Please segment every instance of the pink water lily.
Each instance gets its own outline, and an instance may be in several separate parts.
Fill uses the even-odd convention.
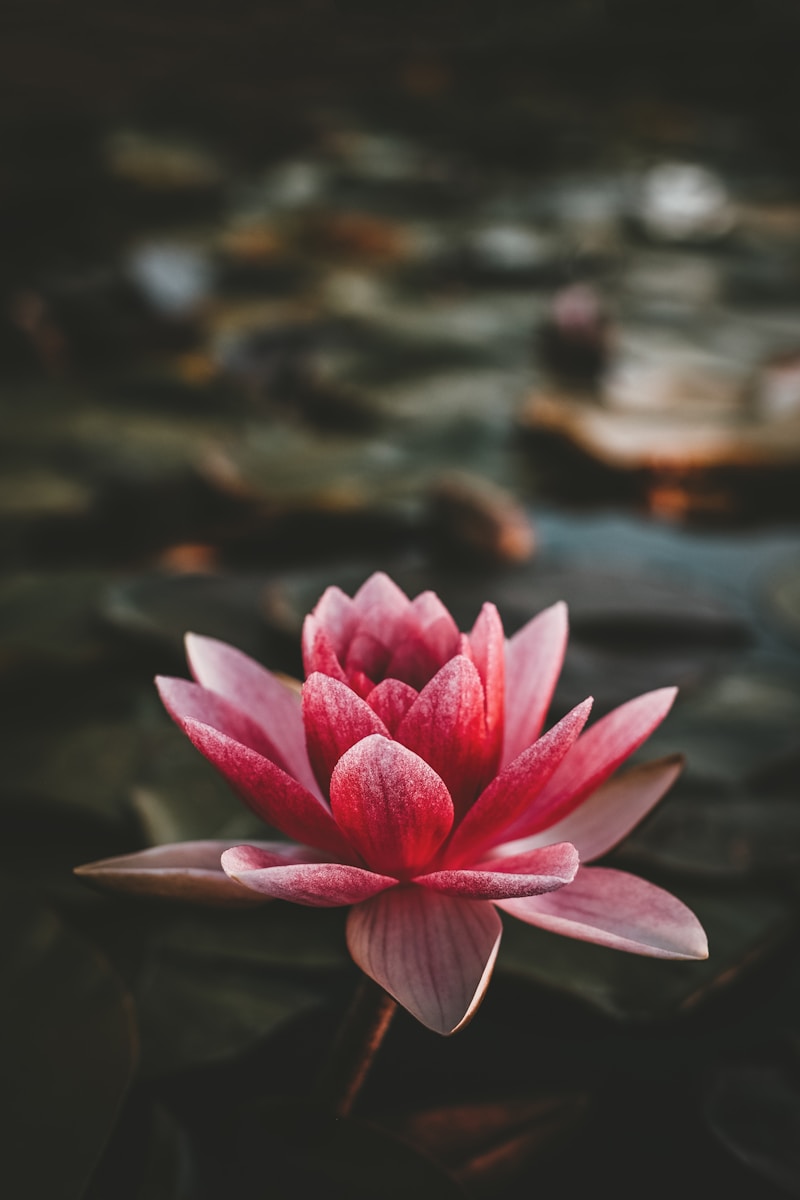
[[[184,732],[258,816],[289,839],[242,845],[206,842],[164,846],[82,867],[79,872],[112,888],[218,903],[281,899],[312,906],[352,906],[347,923],[347,945],[356,964],[427,1027],[446,1035],[467,1023],[485,994],[503,929],[498,909],[544,930],[661,959],[706,958],[707,940],[697,918],[679,900],[651,883],[616,869],[584,865],[611,850],[660,799],[681,770],[679,757],[668,758],[616,772],[668,713],[676,690],[656,690],[625,703],[584,730],[592,702],[587,699],[542,734],[566,647],[567,619],[563,603],[539,614],[507,641],[495,606],[486,604],[468,634],[461,633],[443,603],[430,591],[410,600],[385,574],[375,574],[351,597],[329,587],[303,626],[303,655],[307,677],[300,694],[244,654],[211,638],[187,636],[188,660],[194,680],[158,679],[163,704]]]

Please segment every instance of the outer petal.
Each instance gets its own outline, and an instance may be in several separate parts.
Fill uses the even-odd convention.
[[[529,810],[508,831],[508,839],[526,837],[543,830],[549,830],[573,811],[619,767],[646,739],[664,718],[672,705],[677,689],[664,688],[640,696],[624,704],[606,715],[579,738]]]
[[[497,843],[503,836],[504,830],[529,808],[574,744],[588,717],[592,701],[588,699],[568,714],[495,778],[478,798],[455,831],[445,853],[445,863],[454,865],[474,858],[476,850]]]
[[[187,655],[194,679],[205,688],[222,696],[259,725],[279,752],[281,764],[309,790],[316,791],[316,784],[308,757],[299,696],[283,684],[270,672],[244,653],[220,641],[190,633],[185,636]]]
[[[258,816],[296,841],[318,847],[345,861],[352,861],[354,853],[336,824],[327,805],[269,760],[214,728],[191,719],[183,719],[182,727],[197,749],[216,767],[237,793]]]
[[[540,613],[509,639],[506,649],[506,700],[505,736],[501,765],[509,764],[538,737],[548,710],[563,661],[568,633],[567,610],[562,601]]]
[[[478,670],[485,691],[485,706],[488,748],[488,758],[494,771],[500,759],[504,732],[505,692],[505,642],[502,622],[495,605],[486,603],[483,607],[469,636],[472,658]]]
[[[178,678],[156,677],[156,684],[164,706],[178,725],[184,729],[186,720],[198,721],[213,728],[271,760],[285,770],[286,764],[279,748],[266,731],[252,718],[218,694],[190,681]]]
[[[573,884],[547,895],[498,902],[500,908],[526,922],[565,936],[648,956],[671,959],[703,959],[709,956],[706,935],[695,915],[680,901],[669,893],[644,880],[620,871],[596,867],[582,867]]]
[[[486,774],[486,739],[483,689],[477,669],[466,657],[459,655],[448,662],[424,688],[396,730],[395,737],[431,765],[449,788],[457,812],[463,812],[481,786]]]
[[[463,1027],[472,1017],[485,993],[495,962],[503,926],[493,905],[456,899],[422,888],[411,886],[388,891],[354,908],[348,917],[347,944],[355,962],[425,1026],[446,1036]]]
[[[424,868],[449,832],[453,819],[452,800],[442,780],[427,763],[397,742],[373,734],[357,743],[341,758],[333,772],[330,790],[332,811],[340,827],[367,864],[378,873],[407,878]]]
[[[396,885],[396,880],[353,866],[332,862],[311,861],[302,863],[287,861],[286,857],[274,851],[266,851],[250,844],[228,849],[222,856],[222,866],[227,875],[247,888],[268,898],[283,899],[302,905],[318,907],[335,907],[355,904]]]
[[[525,850],[549,844],[551,840],[569,840],[575,845],[584,863],[600,857],[620,842],[650,811],[670,788],[681,771],[684,759],[680,754],[634,766],[609,780],[562,820],[540,833],[497,847],[494,852],[497,856],[515,855]]]
[[[574,847],[568,843],[561,843],[516,856],[496,860],[469,869],[440,871],[416,877],[414,883],[442,893],[468,899],[498,900],[513,897],[538,895],[565,886],[573,881],[579,866],[579,857]]]
[[[123,893],[143,895],[213,905],[245,906],[262,902],[262,898],[255,895],[228,877],[221,867],[221,854],[230,847],[230,841],[194,841],[153,847],[136,853],[97,861],[75,868],[75,874],[105,889]]]
[[[344,683],[318,672],[311,675],[303,686],[302,707],[310,759],[321,787],[327,791],[331,773],[341,756],[357,742],[371,734],[381,734],[388,737],[388,730],[372,708]]]

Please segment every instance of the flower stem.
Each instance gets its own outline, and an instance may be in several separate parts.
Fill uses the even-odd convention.
[[[312,1099],[321,1105],[332,1110],[339,1116],[349,1115],[355,1103],[375,1057],[387,1032],[397,1007],[396,1001],[368,976],[364,974],[334,1040],[330,1053],[318,1076],[312,1092]]]

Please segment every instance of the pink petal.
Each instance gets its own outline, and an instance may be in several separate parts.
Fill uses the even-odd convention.
[[[377,735],[364,738],[345,753],[332,772],[330,790],[332,811],[341,829],[369,867],[378,872],[398,877],[407,877],[420,871],[430,860],[450,830],[453,819],[452,800],[442,780],[425,761],[398,743]]]
[[[457,656],[449,661],[424,688],[396,730],[395,737],[431,765],[449,788],[457,812],[464,810],[481,786],[487,771],[483,688],[476,668],[465,656]]]
[[[440,871],[416,877],[414,883],[442,893],[467,899],[497,900],[512,897],[530,896],[552,891],[572,882],[579,867],[579,857],[574,847],[568,843],[560,843],[510,858],[493,860],[470,869]]]
[[[506,673],[505,738],[501,762],[503,766],[511,762],[537,739],[542,728],[563,662],[568,633],[567,610],[562,601],[536,616],[509,640],[506,649]]]
[[[355,963],[423,1024],[439,1034],[448,1035],[468,1024],[483,997],[493,970],[503,926],[493,905],[455,899],[430,890],[411,886],[387,891],[355,907],[348,916],[347,935],[348,947]]]
[[[397,636],[410,610],[410,601],[403,591],[386,575],[379,572],[371,576],[362,586],[353,598],[356,615],[356,621],[347,651],[345,667],[348,674],[358,671],[377,681],[385,674]]]
[[[352,860],[353,851],[337,826],[326,804],[269,760],[218,730],[194,720],[186,718],[180,722],[187,735],[199,751],[214,765],[244,802],[262,819],[298,842],[320,848],[345,861]]]
[[[306,675],[316,672],[324,673],[343,682],[347,682],[347,676],[336,652],[334,645],[324,627],[313,614],[309,614],[304,621],[302,636],[302,649],[304,668]]]
[[[408,597],[388,575],[380,571],[374,573],[364,582],[353,597],[353,602],[359,624],[367,623],[378,627],[382,624],[393,624],[405,614],[411,604]]]
[[[342,755],[354,744],[370,734],[389,735],[386,727],[370,706],[345,684],[320,673],[313,673],[303,686],[302,706],[309,756],[315,773],[323,790],[327,791],[331,773]]]
[[[396,679],[386,679],[372,689],[367,698],[367,702],[386,727],[392,737],[398,726],[411,706],[417,698],[418,693],[413,687]]]
[[[526,922],[565,936],[648,956],[671,959],[703,959],[709,956],[706,935],[695,915],[680,901],[669,893],[642,879],[617,870],[595,867],[582,867],[572,884],[548,895],[499,902],[499,908]]]
[[[194,841],[149,848],[140,852],[97,861],[75,868],[75,874],[103,888],[121,893],[143,895],[213,905],[247,906],[262,900],[226,876],[221,865],[221,854],[231,846],[229,841]]]
[[[314,608],[312,614],[318,626],[324,630],[337,656],[341,659],[344,655],[357,620],[356,607],[352,599],[337,587],[328,587]]]
[[[460,634],[450,613],[434,593],[426,591],[415,598],[397,628],[391,657],[385,669],[386,676],[400,679],[418,689],[424,686],[433,675],[458,651]]]
[[[162,701],[175,722],[183,728],[187,719],[198,721],[213,728],[275,762],[283,769],[286,765],[279,748],[265,730],[248,715],[218,694],[190,681],[177,678],[157,677],[155,681]]]
[[[549,830],[573,811],[596,789],[641,745],[668,713],[677,692],[676,688],[664,688],[639,696],[607,714],[579,738],[528,812],[508,830],[509,839],[529,836],[542,830]]]
[[[425,642],[438,665],[442,665],[451,657],[458,652],[460,633],[450,612],[433,591],[427,591],[419,594],[412,602],[411,606],[416,622]]]
[[[574,744],[588,717],[592,702],[589,698],[573,710],[498,775],[478,798],[456,829],[446,850],[445,861],[452,866],[474,857],[476,849],[497,843],[504,835],[504,831],[519,820],[521,814],[526,814]]]
[[[469,636],[473,660],[478,670],[485,691],[486,723],[488,744],[488,758],[494,770],[499,762],[504,733],[505,685],[505,642],[502,621],[494,604],[484,604]]]
[[[315,907],[336,907],[355,904],[396,885],[396,880],[353,866],[332,862],[311,861],[303,863],[287,862],[285,857],[274,851],[269,852],[251,845],[229,848],[222,856],[222,866],[229,876],[247,888],[267,897]]]
[[[317,786],[308,758],[299,695],[283,684],[269,671],[240,651],[216,639],[187,634],[186,639],[187,656],[193,676],[201,686],[220,695],[262,727],[273,745],[279,749],[282,765],[309,790],[315,791]]]
[[[561,821],[539,833],[496,848],[495,853],[502,856],[547,844],[552,840],[569,840],[575,845],[584,863],[600,857],[620,842],[654,807],[673,784],[683,766],[683,756],[676,755],[634,766],[610,779]]]

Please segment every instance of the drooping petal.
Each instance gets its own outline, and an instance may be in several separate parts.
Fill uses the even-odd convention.
[[[197,749],[216,767],[240,798],[264,821],[298,842],[320,848],[345,861],[353,861],[353,851],[334,820],[327,805],[271,761],[216,729],[187,717],[180,724]]]
[[[663,688],[640,696],[620,706],[602,718],[579,738],[530,808],[508,831],[508,840],[529,836],[543,830],[549,830],[573,811],[619,767],[641,745],[668,713],[677,692],[676,688]]]
[[[505,642],[502,622],[495,605],[487,603],[483,607],[473,626],[469,639],[472,655],[484,688],[487,737],[487,758],[494,770],[497,766],[501,755],[504,732],[505,692]]]
[[[183,729],[187,720],[199,721],[218,730],[234,740],[268,758],[285,770],[286,765],[279,748],[265,730],[254,720],[223,697],[195,683],[179,678],[157,677],[155,682],[164,706],[177,724]]]
[[[257,896],[227,876],[221,865],[221,857],[231,842],[204,840],[156,846],[139,852],[97,861],[75,868],[75,874],[104,889],[127,894],[142,895],[211,905],[244,906],[262,902],[266,898]]]
[[[647,815],[669,789],[681,771],[684,759],[680,754],[636,765],[610,779],[562,820],[540,833],[495,848],[494,854],[504,857],[547,844],[552,840],[570,840],[576,847],[584,864],[598,858],[616,845]]]
[[[667,959],[705,959],[708,954],[706,934],[696,916],[676,897],[647,881],[620,871],[597,867],[582,867],[572,884],[555,892],[540,896],[498,902],[500,908],[525,922],[562,935],[638,954]]]
[[[202,687],[222,696],[261,727],[280,754],[282,765],[309,790],[315,791],[317,786],[308,758],[299,695],[283,684],[269,671],[244,653],[218,640],[187,633],[185,640],[188,660],[193,676]]]
[[[304,668],[306,675],[316,672],[320,672],[347,683],[347,675],[325,628],[312,613],[304,619],[302,638],[302,651]]]
[[[354,744],[370,734],[388,735],[388,730],[374,710],[348,686],[317,671],[306,680],[302,694],[302,709],[310,760],[320,786],[327,791],[332,771],[340,758]]]
[[[454,832],[445,854],[446,864],[454,866],[474,858],[476,850],[493,845],[505,838],[505,832],[535,803],[536,799],[575,743],[588,717],[592,701],[588,699],[573,710],[498,775],[480,795]]]
[[[384,680],[372,689],[366,699],[368,704],[382,721],[392,736],[419,694],[414,688],[398,679],[389,678]]]
[[[363,739],[345,753],[334,769],[330,783],[331,808],[339,826],[369,867],[379,873],[406,878],[424,868],[450,831],[453,819],[453,804],[445,784],[427,763],[399,743],[376,734]]]
[[[423,1024],[441,1035],[452,1034],[469,1022],[483,997],[493,970],[503,926],[493,904],[458,900],[421,887],[406,886],[382,893],[351,910],[347,926],[347,944],[355,963]]]
[[[463,812],[484,781],[487,768],[483,686],[476,668],[465,656],[457,656],[449,661],[423,689],[396,730],[395,737],[431,765],[448,787],[457,812]]]
[[[397,880],[354,866],[327,861],[313,861],[305,862],[287,861],[286,857],[275,851],[266,851],[251,844],[229,848],[222,856],[222,866],[227,875],[245,887],[267,898],[280,899],[307,906],[320,907],[339,907],[358,903],[396,885]]]
[[[506,648],[506,676],[505,735],[501,763],[503,767],[512,761],[538,737],[543,725],[563,663],[568,633],[567,609],[563,602],[558,602],[535,617],[509,639]]]
[[[516,856],[494,860],[468,869],[444,870],[416,877],[413,882],[441,893],[468,899],[498,900],[506,898],[537,895],[557,889],[571,883],[579,867],[579,855],[570,843],[561,843]]]

